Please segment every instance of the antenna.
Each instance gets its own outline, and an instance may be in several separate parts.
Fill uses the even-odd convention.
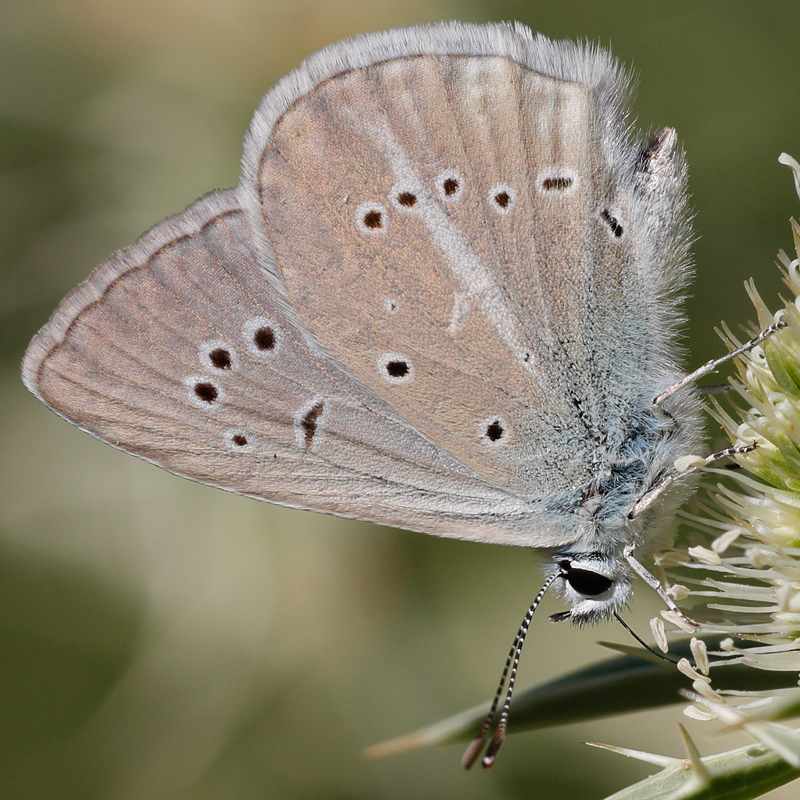
[[[505,700],[495,732],[482,760],[482,765],[486,770],[492,767],[505,737],[511,700],[522,648],[535,611],[547,591],[556,578],[566,576],[563,568],[549,577],[529,608],[521,624],[508,655],[499,684],[490,709],[477,736],[473,739],[462,757],[462,765],[469,770],[479,758],[496,713],[507,677],[508,683]]]

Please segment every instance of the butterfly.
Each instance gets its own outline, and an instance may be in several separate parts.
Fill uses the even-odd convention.
[[[636,573],[670,600],[642,563],[673,536],[673,513],[688,491],[674,464],[701,445],[700,405],[679,364],[680,296],[691,275],[684,158],[673,129],[665,128],[646,140],[633,133],[627,117],[631,78],[605,49],[535,36],[522,25],[445,23],[370,34],[335,44],[309,57],[262,98],[245,140],[240,185],[205,196],[109,258],[65,298],[26,351],[22,371],[26,387],[56,412],[95,437],[184,477],[261,500],[445,536],[540,549],[544,556],[545,587],[556,591],[570,607],[562,616],[578,624],[603,620],[627,605]]]

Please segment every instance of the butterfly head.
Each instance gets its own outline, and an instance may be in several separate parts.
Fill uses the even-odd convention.
[[[550,575],[557,574],[552,586],[557,594],[571,606],[569,610],[552,616],[550,620],[559,621],[567,619],[578,625],[591,624],[603,621],[627,605],[632,592],[629,568],[625,562],[604,553],[591,553],[574,555],[556,554],[553,559]]]

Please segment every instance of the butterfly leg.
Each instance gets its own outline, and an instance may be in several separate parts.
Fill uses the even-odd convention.
[[[665,491],[676,481],[683,478],[701,468],[728,457],[744,453],[751,452],[756,449],[758,443],[754,442],[749,444],[731,447],[716,452],[704,458],[699,458],[686,469],[666,476],[655,486],[638,500],[628,515],[628,519],[633,521]],[[671,610],[688,623],[695,626],[695,622],[685,615],[668,595],[658,579],[649,572],[633,555],[633,551],[636,545],[637,537],[633,534],[624,548],[623,555],[635,572],[659,594]]]
[[[747,342],[723,356],[709,361],[660,393],[651,402],[650,406],[654,416],[665,417],[670,416],[663,406],[663,402],[670,396],[708,374],[716,370],[722,364],[750,350],[778,331],[787,326],[785,321],[781,320],[766,328]],[[731,447],[714,453],[704,458],[691,459],[686,468],[666,476],[640,498],[628,514],[628,519],[633,521],[675,482],[702,468],[722,459],[739,454],[750,452],[758,445],[754,442],[750,444]],[[635,534],[629,540],[624,550],[624,556],[635,572],[660,595],[670,609],[693,627],[696,623],[686,616],[668,595],[658,579],[649,572],[632,554],[637,541]]]
[[[651,401],[651,409],[656,416],[670,416],[662,407],[664,400],[676,392],[716,369],[725,362],[751,349],[781,329],[786,327],[787,323],[781,320],[768,327],[744,344],[722,357],[711,360],[663,391]],[[676,481],[683,478],[699,469],[724,458],[743,453],[750,452],[757,447],[755,443],[727,448],[712,454],[703,459],[699,457],[685,469],[667,476],[640,498],[627,517],[631,520],[636,518]],[[723,387],[712,387],[718,389]]]
[[[623,555],[632,568],[651,588],[655,590],[664,601],[670,610],[680,618],[684,622],[693,627],[697,627],[698,623],[691,619],[680,609],[672,598],[668,595],[666,590],[659,580],[646,569],[644,565],[635,558],[633,554],[636,544],[636,536],[634,535],[628,541],[623,551]]]
[[[660,410],[665,399],[686,386],[695,382],[706,375],[714,371],[722,364],[748,351],[781,329],[787,327],[787,322],[780,320],[763,330],[757,335],[741,346],[723,356],[709,361],[697,369],[683,377],[682,379],[663,391],[651,401],[651,409],[655,412]]]
[[[647,508],[666,490],[675,482],[682,479],[696,471],[715,462],[732,456],[751,452],[756,449],[757,443],[753,442],[749,444],[735,446],[715,452],[704,458],[698,456],[686,469],[667,475],[657,484],[640,498],[628,514],[628,520],[634,520]]]

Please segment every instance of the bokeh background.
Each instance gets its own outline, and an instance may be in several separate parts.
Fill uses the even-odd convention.
[[[724,1],[515,2],[466,0],[1,0],[0,5],[0,316],[0,796],[12,798],[270,800],[274,798],[600,798],[648,774],[648,768],[580,744],[591,739],[681,756],[678,708],[511,738],[492,774],[463,773],[458,746],[368,762],[360,754],[365,746],[427,724],[489,698],[519,620],[541,583],[534,554],[515,549],[461,543],[273,507],[186,482],[98,443],[57,418],[24,391],[17,368],[26,342],[64,294],[108,254],[209,189],[236,184],[242,135],[261,95],[308,53],[357,32],[449,18],[477,21],[517,19],[552,37],[582,37],[608,45],[640,74],[636,111],[641,127],[676,126],[688,152],[697,232],[697,273],[686,340],[695,365],[723,351],[712,329],[723,318],[735,326],[753,317],[741,283],[752,275],[770,300],[780,289],[774,253],[791,245],[788,217],[800,211],[789,171],[776,162],[783,149],[800,158],[800,3]],[[546,623],[559,604],[549,598],[534,625],[519,680],[522,687],[603,657],[596,639],[625,640],[617,625],[585,630]],[[660,604],[640,586],[629,618],[642,632]],[[710,737],[711,728],[688,722],[705,754],[742,743]]]

